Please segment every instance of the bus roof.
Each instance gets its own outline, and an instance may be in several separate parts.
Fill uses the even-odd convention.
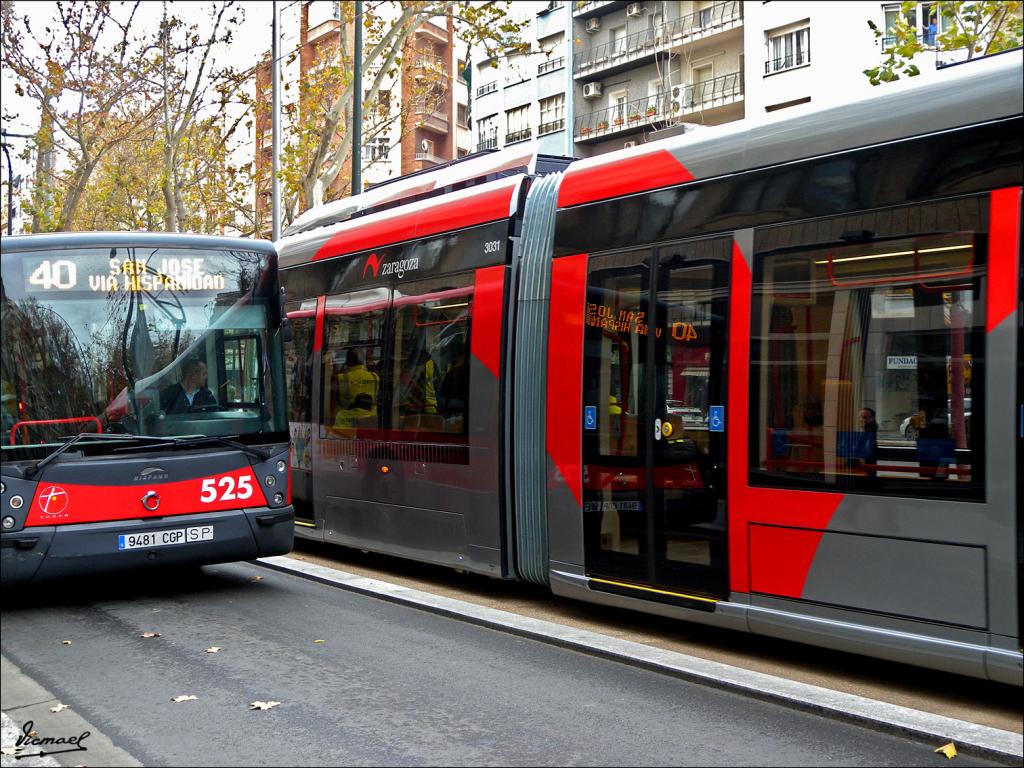
[[[65,232],[7,236],[0,239],[0,247],[4,252],[43,249],[129,247],[199,248],[274,253],[274,246],[270,241],[189,233],[112,232]]]

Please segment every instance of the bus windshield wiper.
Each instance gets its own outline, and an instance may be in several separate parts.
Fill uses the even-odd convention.
[[[264,461],[268,460],[273,454],[256,447],[247,445],[225,437],[217,436],[183,436],[172,438],[161,438],[168,446],[187,448],[213,444],[221,445],[233,448]],[[118,449],[118,452],[129,452],[147,450],[151,446],[135,446],[126,448]]]
[[[120,442],[141,440],[160,443],[167,442],[170,438],[155,437],[123,433],[104,433],[82,432],[66,440],[68,441],[53,451],[34,465],[25,470],[24,475],[28,479],[34,476],[46,465],[68,450],[74,445],[81,442]]]

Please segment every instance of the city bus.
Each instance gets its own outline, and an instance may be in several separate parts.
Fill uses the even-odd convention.
[[[1021,487],[1024,422],[1021,375],[1022,68],[1020,50],[944,71],[938,81],[890,85],[866,101],[780,113],[677,135],[587,159],[548,158],[522,144],[404,178],[302,214],[277,242],[291,321],[288,419],[296,450],[293,485],[297,536],[545,586],[558,595],[1022,685],[1021,621],[1022,555]]]
[[[199,565],[287,553],[293,544],[294,515],[290,497],[288,433],[282,349],[288,333],[274,247],[269,242],[184,234],[116,233],[64,233],[3,237],[0,306],[0,458],[0,560],[4,585],[106,571]]]

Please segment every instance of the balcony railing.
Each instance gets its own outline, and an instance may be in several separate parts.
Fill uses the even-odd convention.
[[[550,122],[540,124],[538,131],[538,136],[540,136],[563,130],[565,126],[565,119],[561,118]]]
[[[498,141],[496,132],[485,137],[481,136],[478,141],[478,145],[477,149],[478,151],[497,148]]]
[[[505,143],[507,145],[517,142],[526,140],[531,138],[532,134],[532,128],[527,128],[506,134]]]
[[[783,71],[805,65],[810,63],[810,51],[801,51],[801,52],[778,58],[769,60],[765,62],[765,75]]]
[[[640,31],[576,54],[574,58],[574,76],[589,75],[594,71],[624,63],[628,63],[673,45],[680,44],[690,37],[700,34],[721,31],[722,27],[741,21],[743,17],[742,3],[737,0],[720,3],[652,28]]]
[[[743,83],[740,73],[732,73],[699,83],[676,87],[670,92],[663,92],[578,116],[574,119],[574,139],[582,141],[591,140],[618,133],[629,132],[662,123],[671,118],[678,118],[687,114],[738,102],[743,96]]]
[[[541,75],[564,68],[565,62],[565,57],[563,56],[542,63],[538,65],[537,74]]]
[[[498,85],[497,81],[493,81],[482,85],[477,88],[476,95],[478,98],[497,91]]]

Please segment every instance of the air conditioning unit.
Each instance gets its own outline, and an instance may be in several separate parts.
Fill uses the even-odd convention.
[[[623,143],[623,148],[628,149],[633,148],[637,146],[637,140],[630,140]]]
[[[691,105],[683,102],[686,96],[686,86],[682,85],[675,85],[671,87],[671,113],[677,113],[683,111]]]
[[[584,91],[583,89],[584,98],[590,99],[600,97],[602,94],[602,82],[592,82],[584,84]]]
[[[594,17],[587,19],[585,28],[588,33],[593,33],[599,31],[601,27],[600,17]]]
[[[644,9],[643,4],[636,2],[632,3],[629,3],[626,9],[627,16],[632,17],[639,17],[643,13]]]

